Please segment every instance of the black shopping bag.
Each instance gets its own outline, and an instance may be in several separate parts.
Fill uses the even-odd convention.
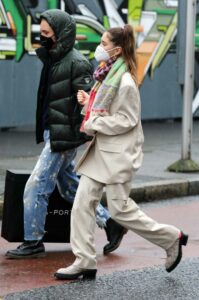
[[[10,242],[21,242],[24,240],[23,217],[23,194],[25,185],[31,173],[26,171],[12,170],[7,170],[6,174],[5,185],[4,200],[2,221],[2,225],[1,236]],[[63,242],[70,243],[70,217],[71,213],[72,205],[66,202],[60,195],[56,187],[49,200],[48,213],[46,217],[44,242]]]

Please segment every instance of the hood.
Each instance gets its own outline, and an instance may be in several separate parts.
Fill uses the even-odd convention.
[[[57,58],[58,58],[72,49],[74,45],[76,36],[76,24],[74,18],[67,13],[61,10],[57,9],[50,9],[45,11],[45,12],[41,14],[41,18],[45,19],[51,27],[55,33],[57,39],[57,43],[56,47],[50,50],[50,55],[56,59]]]

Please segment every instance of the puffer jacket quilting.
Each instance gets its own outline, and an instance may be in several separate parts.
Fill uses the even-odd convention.
[[[49,104],[48,110],[51,147],[52,151],[63,151],[77,147],[89,139],[85,134],[81,133],[79,129],[82,121],[81,108],[77,101],[76,95],[78,90],[81,89],[89,91],[93,83],[92,74],[92,67],[85,57],[78,52],[74,47],[76,32],[76,28],[74,18],[60,10],[52,9],[45,12],[41,15],[49,24],[55,33],[57,40],[56,47],[50,50],[48,54],[48,58],[51,62],[50,75],[48,80],[49,88],[49,94],[48,98]],[[38,143],[43,141],[42,114],[42,104],[43,96],[42,91],[44,90],[42,76],[44,76],[44,68],[41,75],[40,85],[38,91],[37,111],[36,120],[36,138]],[[41,47],[37,52],[39,57],[43,62],[45,68],[46,56],[41,54],[43,53]]]

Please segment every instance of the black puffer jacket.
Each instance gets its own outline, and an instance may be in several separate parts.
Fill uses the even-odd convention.
[[[81,109],[77,101],[76,95],[78,90],[82,89],[86,91],[90,90],[93,83],[92,78],[92,67],[85,57],[78,52],[74,47],[76,32],[76,25],[73,17],[62,11],[57,9],[52,9],[44,12],[40,17],[43,18],[47,21],[55,33],[57,40],[56,47],[46,53],[44,48],[42,47],[37,50],[37,54],[44,64],[41,76],[38,92],[36,123],[36,139],[39,144],[43,139],[43,132],[42,121],[44,94],[46,88],[44,85],[48,84],[48,122],[50,133],[51,151],[59,152],[74,148],[82,144],[89,139],[85,134],[80,133],[79,129],[82,121],[82,117],[80,113]],[[47,61],[48,63],[50,57],[50,73],[48,77],[48,83],[44,78]]]

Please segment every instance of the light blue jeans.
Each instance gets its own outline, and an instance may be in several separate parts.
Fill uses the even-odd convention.
[[[45,233],[44,229],[49,199],[49,197],[57,184],[61,196],[69,202],[73,203],[77,188],[79,183],[79,179],[75,171],[73,171],[74,167],[74,159],[78,150],[74,149],[63,152],[52,152],[50,147],[49,130],[44,130],[44,139],[45,145],[33,171],[26,184],[24,194],[24,240],[41,240]],[[106,222],[110,217],[109,212],[100,204],[99,204],[96,211],[96,218],[98,226],[102,227],[106,226]]]

